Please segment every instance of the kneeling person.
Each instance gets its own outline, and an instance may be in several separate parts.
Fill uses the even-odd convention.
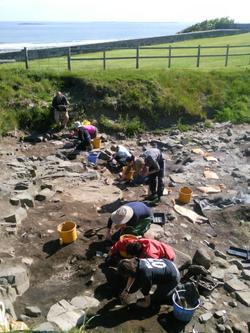
[[[143,236],[145,232],[149,229],[153,214],[150,208],[143,203],[138,201],[134,202],[130,202],[122,206],[118,209],[112,213],[108,221],[106,239],[108,240],[112,239],[115,243],[119,239],[121,235],[128,234],[132,234],[138,236]],[[111,234],[111,230],[114,224],[115,229],[119,230],[112,235]]]
[[[177,268],[173,262],[167,259],[140,259],[134,258],[132,259],[125,259],[120,262],[118,266],[118,272],[123,278],[127,278],[127,283],[125,288],[121,294],[121,299],[126,302],[129,293],[133,293],[140,290],[144,296],[144,299],[137,301],[137,305],[145,308],[150,306],[151,302],[158,303],[164,303],[173,292],[180,280],[180,274]],[[150,296],[150,290],[153,285],[158,286],[152,296]]]

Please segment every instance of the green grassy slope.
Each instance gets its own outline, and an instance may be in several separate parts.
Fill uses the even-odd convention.
[[[2,133],[14,127],[34,129],[48,129],[53,123],[49,106],[55,90],[61,90],[68,95],[76,117],[81,119],[85,116],[91,119],[98,119],[98,126],[105,130],[118,131],[124,131],[129,135],[145,129],[152,129],[165,128],[174,123],[181,122],[185,123],[208,118],[214,118],[218,120],[231,120],[236,123],[250,121],[250,70],[218,71],[207,72],[187,70],[151,70],[125,70],[91,71],[76,74],[70,73],[39,72],[20,70],[1,70],[0,75],[0,129]]]

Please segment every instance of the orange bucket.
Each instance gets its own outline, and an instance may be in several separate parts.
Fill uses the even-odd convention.
[[[74,242],[77,238],[76,224],[74,222],[68,221],[66,221],[58,225],[57,229],[59,234],[59,237],[60,245],[67,244]]]
[[[93,147],[94,149],[98,149],[101,148],[101,138],[96,137],[96,139],[95,137],[92,141]]]
[[[183,187],[182,189],[181,187],[179,194],[179,198],[178,200],[182,203],[184,204],[189,203],[192,197],[192,189],[191,189],[187,187]]]

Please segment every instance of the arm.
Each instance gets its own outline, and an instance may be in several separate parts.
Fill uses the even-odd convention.
[[[129,277],[127,281],[127,283],[125,288],[121,294],[120,296],[123,302],[124,301],[126,302],[128,295],[133,284],[135,280],[135,278],[133,277]]]
[[[146,160],[147,164],[147,166],[151,167],[154,170],[149,171],[147,175],[149,175],[157,172],[160,171],[160,167],[157,161],[152,158],[151,156],[148,156]]]
[[[61,102],[62,105],[68,105],[69,103],[65,96],[63,96]]]
[[[111,233],[112,221],[110,217],[107,224],[107,230],[105,238],[106,240],[110,240],[111,238]]]

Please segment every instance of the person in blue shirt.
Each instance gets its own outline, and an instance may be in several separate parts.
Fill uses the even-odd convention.
[[[122,206],[112,213],[108,221],[107,226],[107,230],[106,239],[108,240],[117,241],[121,235],[126,234],[132,234],[138,236],[142,236],[149,229],[153,214],[151,209],[142,202],[136,201],[134,202],[130,202]],[[113,235],[111,232],[112,229],[119,229]]]
[[[180,274],[174,262],[167,259],[157,259],[147,258],[143,259],[134,258],[130,259],[122,259],[118,265],[118,272],[122,278],[127,279],[127,284],[120,296],[122,301],[126,302],[129,293],[133,293],[140,290],[144,296],[144,299],[137,301],[137,305],[144,308],[149,307],[151,303],[163,303],[167,301],[168,297],[170,297],[174,291],[180,280]],[[150,296],[150,291],[153,285],[158,286],[152,296]]]

